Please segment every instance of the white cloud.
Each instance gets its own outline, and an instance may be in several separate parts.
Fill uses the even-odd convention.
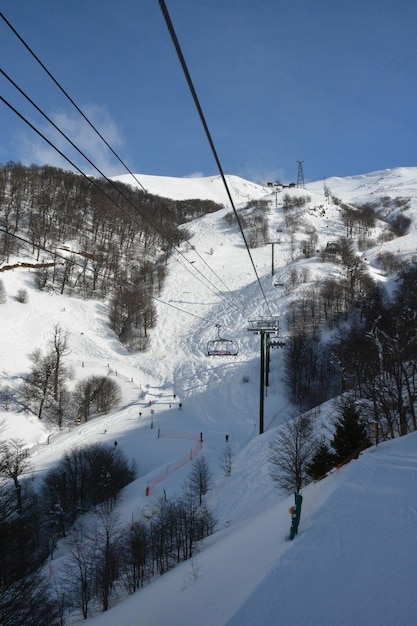
[[[56,112],[49,115],[58,128],[72,141],[105,176],[110,176],[121,172],[122,166],[113,155],[110,150],[86,121],[74,109],[74,113]],[[74,169],[67,160],[45,141],[39,137],[34,140],[25,134],[23,151],[25,163],[48,164],[65,169]],[[99,132],[117,154],[123,143],[122,137],[116,123],[104,108],[97,105],[90,104],[81,108],[86,117]],[[38,129],[67,157],[83,172],[90,175],[100,175],[90,163],[78,153],[62,135],[51,126],[45,124]]]

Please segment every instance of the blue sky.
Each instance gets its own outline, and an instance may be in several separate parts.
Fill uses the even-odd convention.
[[[302,158],[305,179],[311,181],[333,176],[345,176],[394,167],[417,165],[417,3],[413,0],[338,0],[294,1],[268,0],[246,3],[236,0],[165,0],[224,171],[255,181],[278,180],[288,182],[297,178],[297,160]],[[136,173],[172,176],[211,175],[218,171],[185,80],[157,0],[91,0],[87,2],[79,0],[22,0],[2,6],[4,15],[126,163]],[[85,123],[6,25],[0,19],[1,67],[107,175],[126,173],[99,140],[92,135]],[[0,162],[47,163],[69,168],[22,120],[0,101]],[[48,128],[48,124],[1,75],[0,94],[66,153],[85,172],[92,173],[91,167]]]

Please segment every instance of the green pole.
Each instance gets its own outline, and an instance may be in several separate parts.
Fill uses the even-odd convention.
[[[302,495],[296,492],[294,495],[295,497],[295,503],[294,508],[292,512],[292,522],[290,531],[290,535],[289,540],[293,540],[298,531],[299,521],[300,523],[301,510],[301,506],[303,498]]]
[[[259,420],[259,434],[263,434],[264,430],[264,397],[265,375],[265,332],[261,331],[260,336],[261,334],[260,363],[260,397]]]

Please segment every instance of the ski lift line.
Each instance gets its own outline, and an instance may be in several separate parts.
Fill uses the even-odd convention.
[[[57,257],[65,261],[68,261],[68,256],[59,253],[55,250],[51,250],[40,244],[36,244],[14,233],[12,233],[1,227],[0,228],[0,232],[1,232],[31,246],[36,248],[39,250],[43,251],[52,256]],[[94,271],[89,268],[74,260],[74,265],[79,267],[86,271]]]
[[[404,60],[401,58],[404,52],[417,36],[416,30],[405,42],[396,53],[372,80],[368,81],[360,94],[357,97],[348,111],[336,121],[325,129],[334,133],[348,129],[363,113],[366,103],[376,99],[385,87],[400,74],[407,65],[417,54],[416,50],[407,51],[407,55]],[[316,140],[315,132],[311,134],[314,141]],[[397,62],[398,67],[396,71],[394,65]]]
[[[190,75],[177,37],[170,17],[164,0],[159,0],[159,4],[180,63],[185,77],[196,107],[208,141],[215,161],[217,165],[224,186],[232,208],[238,223],[240,231],[256,277],[267,308],[269,310],[268,302],[263,288],[252,256],[250,252],[249,246],[244,233],[242,225],[233,201],[229,187],[226,180],[224,172],[213,141],[203,112],[195,89]]]
[[[124,209],[94,181],[94,179],[88,176],[68,157],[58,148],[40,131],[12,105],[0,94],[0,100],[4,102],[12,111],[60,155],[91,184],[131,220],[135,221],[135,215],[131,215]],[[150,225],[157,232],[186,260],[185,255],[156,227],[148,217],[141,212],[140,209],[129,200],[114,183],[103,174],[103,178],[113,186],[117,191]],[[188,263],[184,268],[193,276],[192,270]],[[201,271],[191,266],[193,270],[205,278]],[[224,297],[221,291],[216,288],[221,297]]]
[[[40,108],[0,67],[0,72],[26,99],[61,135],[100,175],[104,179],[136,210],[140,213],[157,232],[159,232],[149,219],[141,213],[140,209],[129,200],[112,180],[106,177],[105,175],[88,157]],[[67,157],[50,141],[25,118],[3,98],[1,99],[24,121],[64,158],[81,174],[91,182],[91,178],[87,176]],[[97,185],[95,185],[108,199],[131,219],[133,217],[130,215]]]
[[[389,75],[384,77],[384,73],[387,68],[383,69],[378,76],[374,79],[357,99],[355,103],[355,108],[343,119],[336,125],[334,126],[334,130],[346,130],[360,117],[368,103],[374,101],[384,91],[391,81],[392,81],[397,77],[407,64],[417,56],[417,51],[412,51],[401,67]],[[417,31],[412,37],[413,38],[417,35]],[[379,81],[380,85],[377,85],[377,81]]]
[[[168,306],[181,312],[190,316],[201,320],[205,322],[210,321],[206,318],[204,318],[198,315],[184,310],[177,306],[167,302],[155,297],[151,298],[160,303]]]
[[[40,244],[36,244],[14,233],[9,232],[3,228],[0,227],[0,231],[9,236],[11,236],[20,241],[31,246],[43,251],[52,256],[57,257],[67,262],[68,257],[63,255],[59,253],[54,250],[51,250]],[[186,314],[200,319],[205,322],[209,321],[208,319],[191,313],[164,301],[149,294],[149,298],[158,302],[172,307]],[[94,270],[88,267],[86,267],[80,263],[74,260],[73,263],[74,265],[79,267],[85,271],[93,272]],[[99,273],[104,279],[105,277],[107,281],[115,286],[118,286],[118,284],[106,276]]]
[[[118,188],[111,179],[107,179],[103,172],[95,165],[83,151],[79,149],[77,145],[43,112],[40,108],[13,80],[1,67],[0,72],[21,94],[53,127],[92,167],[105,179],[109,182],[112,183],[114,188]]]
[[[61,259],[66,262],[69,257],[59,253],[56,249],[52,250],[40,244],[37,244],[18,235],[14,233],[12,233],[1,227],[0,228],[0,232],[4,233],[5,235],[13,237],[18,240],[28,245],[44,252],[56,258]],[[119,284],[115,282],[105,274],[103,274],[100,272],[96,272],[92,268],[88,267],[77,261],[73,257],[72,262],[73,265],[80,268],[84,271],[89,272],[95,272],[98,277],[106,279],[108,283],[112,284],[117,287],[119,287]],[[71,255],[77,254],[80,255],[81,253],[69,251]],[[156,299],[154,296],[150,295],[148,296],[152,299]],[[42,264],[38,264],[41,266]]]
[[[77,171],[113,204],[129,217],[132,221],[133,216],[127,213],[125,209],[116,203],[114,199],[110,196],[95,182],[93,178],[88,176],[68,157],[51,141],[25,117],[9,102],[2,96],[0,94],[0,100],[7,106],[38,135],[60,155]],[[138,207],[137,207],[127,198],[124,195],[112,181],[103,175],[103,178],[112,185],[133,208],[138,211],[147,222],[158,232],[159,231],[146,216],[141,213]],[[94,166],[97,171],[101,174],[100,170]],[[164,237],[168,243],[173,244]]]
[[[52,256],[57,257],[65,261],[69,258],[53,250],[51,250],[39,244],[36,244],[18,235],[9,232],[3,228],[0,227],[0,231],[9,236],[11,236],[24,243],[43,251]],[[185,314],[203,321],[206,322],[213,321],[208,318],[199,316],[174,305],[149,294],[149,298],[157,302],[171,307]],[[79,267],[85,271],[93,272],[94,270],[88,267],[86,267],[80,263],[74,260],[73,264]],[[102,275],[107,281],[117,287],[117,283],[110,279],[106,276]]]
[[[134,174],[101,134],[66,91],[33,51],[23,38],[0,11],[0,15],[3,20],[33,57],[47,74],[64,95],[93,130],[111,152],[142,189],[146,194],[148,192]]]
[[[231,290],[223,280],[213,269],[207,262],[203,257],[197,250],[195,247],[193,250],[197,255],[199,258],[209,269],[221,283],[235,300],[238,304],[242,312],[244,308],[242,304],[239,300],[238,298]]]
[[[233,307],[238,308],[236,303],[229,299],[224,293],[219,290],[219,288],[197,268],[193,268],[213,287],[213,289],[207,285],[203,285],[208,289],[216,295],[220,295],[220,297]],[[246,312],[244,308],[236,297],[235,298],[240,307],[240,312],[242,313]],[[178,258],[174,259],[183,267],[188,270],[188,266],[183,264]],[[201,280],[198,281],[203,284]]]

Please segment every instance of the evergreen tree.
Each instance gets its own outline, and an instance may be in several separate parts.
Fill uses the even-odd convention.
[[[314,480],[318,480],[325,476],[335,465],[336,462],[335,457],[326,441],[322,440],[319,444],[310,464],[308,465],[307,470],[308,475]]]
[[[335,424],[335,433],[331,443],[335,451],[335,458],[336,462],[340,462],[344,460],[361,447],[364,448],[369,447],[371,443],[364,424],[360,417],[360,413],[352,399],[348,399],[341,409],[340,415]]]

